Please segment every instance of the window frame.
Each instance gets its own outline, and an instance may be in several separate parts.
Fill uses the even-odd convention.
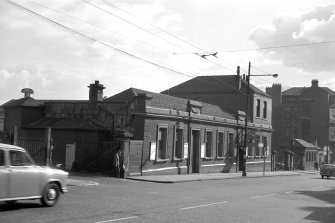
[[[161,124],[157,126],[156,141],[156,161],[167,161],[169,160],[168,155],[168,125],[165,125]],[[163,154],[161,153],[160,152],[160,141],[159,136],[161,128],[166,130],[165,136],[165,144],[164,142],[165,148],[165,157],[159,157],[160,154]]]
[[[210,129],[205,129],[204,137],[205,149],[205,159],[212,159],[213,157],[213,131]],[[210,142],[208,142],[208,137],[207,133],[210,133]],[[210,144],[208,148],[208,143],[210,143]]]
[[[175,126],[174,129],[173,146],[173,160],[183,160],[184,158],[184,128],[179,126]],[[180,157],[178,157],[176,156],[177,152],[177,141],[178,142],[180,142],[178,144],[181,148],[180,149]],[[181,143],[178,139],[178,135],[177,134],[178,130],[181,130]]]
[[[227,147],[228,157],[235,157],[234,139],[234,132],[230,131],[227,131]],[[232,148],[232,152],[233,154],[230,153],[231,151]],[[231,145],[231,149],[230,147]],[[231,136],[233,137],[230,137]]]
[[[256,117],[259,118],[260,118],[261,103],[261,100],[260,99],[256,99]]]
[[[219,159],[223,159],[227,157],[227,144],[224,142],[226,141],[225,138],[226,134],[225,136],[225,131],[218,130],[217,133],[217,141],[216,158]],[[220,135],[222,135],[222,140],[221,147],[223,148],[220,148]],[[219,151],[222,151],[222,156],[219,156]]]
[[[263,101],[263,118],[266,119],[267,119],[267,101]]]

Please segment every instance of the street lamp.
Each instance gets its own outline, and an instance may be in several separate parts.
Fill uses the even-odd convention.
[[[251,75],[250,72],[251,66],[251,62],[249,62],[248,70],[248,74],[246,78],[247,84],[247,95],[246,93],[247,98],[246,103],[245,120],[245,126],[244,143],[244,151],[243,162],[244,162],[242,170],[242,176],[246,176],[246,155],[248,155],[244,153],[246,153],[247,144],[247,140],[248,122],[249,105],[250,87],[250,76],[271,76],[275,78],[278,77],[278,74],[271,74],[255,75]]]

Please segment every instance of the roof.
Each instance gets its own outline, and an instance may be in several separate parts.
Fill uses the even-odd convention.
[[[35,122],[31,123],[23,127],[27,128],[42,129],[40,128],[46,129],[44,128],[63,129],[69,129],[90,130],[107,130],[106,128],[94,120],[92,119],[84,119],[64,118],[53,118],[43,117],[43,118]]]
[[[51,102],[61,102],[65,103],[82,102],[88,102],[88,100],[38,100],[31,97],[27,97],[25,98],[17,99],[13,99],[1,105],[0,108],[15,107],[19,106],[30,107],[37,107],[42,106],[46,103]]]
[[[43,105],[43,102],[42,102],[31,97],[25,97],[27,98],[15,99],[11,100],[7,102],[1,106],[2,108],[11,107],[21,106],[30,107],[35,107]]]
[[[321,149],[320,147],[319,149],[319,147],[312,144],[302,139],[294,139],[298,144],[299,145],[302,147],[307,148],[311,148],[315,149],[314,148],[322,150]]]
[[[238,75],[219,75],[217,76],[198,76],[192,79],[180,84],[166,90],[162,92],[163,94],[176,93],[188,93],[193,92],[202,93],[222,93],[227,92],[238,91]],[[251,84],[250,85],[250,88],[253,92],[269,97],[271,96],[261,90]],[[242,85],[246,88],[246,83],[242,81]]]
[[[300,95],[303,90],[307,88],[305,87],[293,87],[291,88],[290,88],[282,92],[282,95],[292,96],[297,95],[297,96]],[[321,89],[328,93],[328,94],[335,95],[335,92],[330,89],[327,87],[318,87]],[[309,86],[308,88],[310,88]]]
[[[141,94],[145,94],[152,99],[147,102],[147,106],[158,108],[173,109],[179,111],[183,111],[188,112],[188,105],[189,99],[180,98],[171,96],[165,94],[161,94],[148,91],[134,88],[130,88],[120,93],[105,99],[105,102],[129,102],[133,100],[137,96]],[[201,114],[214,116],[232,119],[235,119],[235,115],[232,114],[220,108],[219,106],[201,102],[196,102],[202,105]]]

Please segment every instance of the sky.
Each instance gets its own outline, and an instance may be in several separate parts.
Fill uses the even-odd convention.
[[[88,86],[97,80],[106,87],[104,96],[109,97],[132,87],[159,93],[160,92],[197,76],[210,75],[236,75],[236,67],[240,65],[242,74],[248,74],[248,63],[251,62],[250,74],[263,76],[251,76],[251,83],[263,90],[275,83],[281,83],[283,90],[296,86],[311,86],[311,79],[319,79],[319,86],[328,87],[335,91],[335,0],[156,0],[22,0],[0,0],[0,104],[23,97],[22,88],[30,88],[34,90],[32,97],[36,99],[65,100],[88,100]],[[266,74],[279,74],[277,79]]]

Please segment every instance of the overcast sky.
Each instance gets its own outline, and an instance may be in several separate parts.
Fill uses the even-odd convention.
[[[105,87],[104,96],[108,97],[132,87],[155,92],[160,92],[198,75],[229,75],[236,74],[236,66],[240,65],[243,73],[247,73],[249,60],[252,66],[251,75],[279,73],[279,77],[275,79],[271,77],[252,77],[252,83],[262,89],[275,83],[281,83],[284,89],[294,86],[310,86],[311,79],[319,79],[319,86],[325,86],[335,90],[335,0],[165,0],[57,0],[49,1],[35,0],[29,1],[16,0],[10,1],[0,0],[0,104],[22,97],[21,88],[32,88],[35,93],[31,96],[37,99],[88,99],[88,85],[98,79]],[[208,56],[203,59],[201,55],[216,53],[218,57]]]

